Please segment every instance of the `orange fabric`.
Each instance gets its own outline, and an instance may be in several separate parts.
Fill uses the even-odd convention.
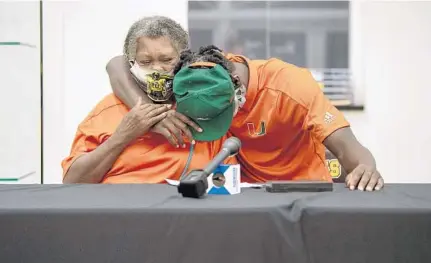
[[[164,137],[158,134],[148,132],[126,148],[114,164],[111,169],[103,178],[102,183],[164,183],[166,178],[178,180],[185,166],[189,154],[190,144],[185,148],[176,148],[170,145]],[[106,97],[99,103],[79,126],[73,143],[70,155],[62,161],[63,175],[65,175],[73,163],[78,157],[95,149],[113,134],[128,110],[124,104],[112,94]],[[221,150],[221,146],[226,137],[213,142],[197,142],[194,151],[189,170],[194,169],[201,169]],[[231,157],[225,162],[229,164],[236,164],[236,157]]]
[[[261,60],[249,60],[244,57],[231,54],[224,54],[228,59],[234,62],[247,62],[250,72],[245,104],[235,117],[229,132],[242,140],[242,147],[238,158],[241,164],[244,181],[255,182],[263,182],[269,180],[319,180],[332,181],[331,177],[325,163],[325,148],[322,142],[325,138],[338,129],[349,126],[342,113],[338,111],[324,95],[322,91],[308,70],[300,68],[277,59]]]

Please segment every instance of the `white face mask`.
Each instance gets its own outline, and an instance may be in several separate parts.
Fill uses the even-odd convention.
[[[235,90],[235,106],[234,117],[238,112],[241,107],[242,108],[246,101],[246,89],[244,85],[242,84],[240,87]]]
[[[141,68],[138,63],[134,62],[130,62],[131,66],[130,70],[134,77],[140,82],[146,86],[143,88],[147,95],[150,99],[156,102],[164,102],[170,99],[173,94],[172,85],[173,79],[171,75],[172,74]]]
[[[147,75],[151,74],[151,73],[155,72],[154,70],[150,70],[141,68],[138,64],[138,63],[134,62],[136,63],[131,63],[131,67],[130,70],[133,75],[137,78],[137,80],[141,81],[142,83],[146,83],[146,79]]]

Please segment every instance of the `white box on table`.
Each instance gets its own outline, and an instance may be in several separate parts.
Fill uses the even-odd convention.
[[[208,186],[207,193],[209,194],[226,195],[230,195],[237,194],[241,192],[241,176],[240,167],[239,163],[234,165],[219,165],[215,170],[208,178]]]

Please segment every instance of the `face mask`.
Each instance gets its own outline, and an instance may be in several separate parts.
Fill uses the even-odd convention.
[[[241,85],[240,87],[235,90],[235,106],[234,117],[238,112],[240,108],[242,108],[246,101],[246,96],[245,98],[246,93],[246,89],[244,85]]]
[[[157,71],[144,69],[139,66],[135,61],[133,64],[132,62],[130,70],[133,75],[140,83],[144,84],[144,90],[150,99],[156,102],[164,102],[169,100],[173,94],[172,84],[173,82],[173,78],[170,74],[166,73],[162,73]]]

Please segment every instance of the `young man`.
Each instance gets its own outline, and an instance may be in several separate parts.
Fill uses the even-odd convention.
[[[183,52],[174,72],[176,73],[186,66],[197,61],[215,63],[222,66],[230,74],[237,91],[236,100],[238,105],[230,133],[242,140],[242,147],[239,156],[245,178],[252,182],[260,182],[270,180],[332,180],[325,164],[325,146],[338,158],[341,164],[349,174],[346,178],[346,183],[349,188],[370,191],[382,189],[384,182],[380,174],[377,170],[375,161],[371,153],[357,141],[344,117],[330,102],[324,95],[316,82],[308,71],[277,59],[261,60],[249,60],[245,57],[229,54],[224,56],[218,48],[212,46],[202,48],[196,53],[189,51]],[[199,78],[204,80],[208,69],[204,67]],[[194,137],[199,133],[192,130]]]

